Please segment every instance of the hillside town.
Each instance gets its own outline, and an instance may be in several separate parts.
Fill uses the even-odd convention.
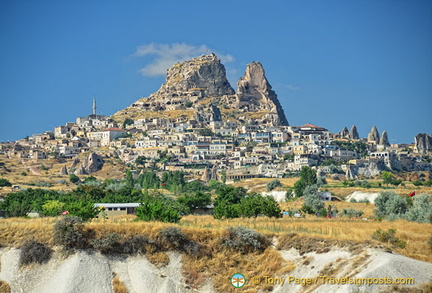
[[[96,101],[93,101],[93,114],[77,118],[75,122],[69,122],[62,126],[55,127],[53,131],[48,131],[10,143],[1,143],[0,148],[1,154],[22,159],[37,160],[62,157],[72,159],[83,153],[93,153],[120,158],[126,164],[139,162],[143,167],[174,171],[179,170],[200,176],[206,181],[223,178],[227,181],[259,177],[272,177],[279,178],[300,170],[302,166],[317,167],[324,174],[338,173],[348,179],[353,179],[362,176],[366,178],[374,176],[384,170],[399,171],[428,171],[432,170],[429,156],[431,151],[430,144],[431,136],[420,134],[416,136],[414,144],[390,144],[386,131],[379,135],[377,128],[373,126],[367,138],[360,138],[355,125],[349,131],[345,126],[340,133],[331,133],[326,128],[310,124],[298,126],[280,126],[268,127],[256,125],[242,125],[229,121],[210,121],[207,127],[195,120],[157,118],[151,119],[127,119],[121,124],[116,122],[110,116],[96,114]],[[79,168],[73,170],[65,168],[61,170],[65,174],[71,171],[77,175],[85,175],[87,170]]]

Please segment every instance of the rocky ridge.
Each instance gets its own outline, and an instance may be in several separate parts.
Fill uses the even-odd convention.
[[[198,57],[182,63],[177,63],[167,71],[166,81],[157,92],[153,93],[147,98],[141,98],[130,106],[114,114],[113,118],[120,121],[128,117],[133,119],[162,117],[189,120],[194,120],[203,127],[207,127],[211,121],[236,121],[240,123],[257,124],[269,126],[278,126],[289,125],[276,94],[266,78],[263,66],[258,62],[252,62],[247,66],[244,76],[239,80],[237,94],[227,80],[225,67],[214,53]]]

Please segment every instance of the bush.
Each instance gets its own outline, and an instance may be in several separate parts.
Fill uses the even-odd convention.
[[[67,216],[55,223],[54,228],[54,232],[53,236],[55,244],[63,246],[67,250],[78,249],[87,247],[88,243],[88,239],[90,238],[89,232],[84,231],[83,219],[73,216]]]
[[[377,208],[375,211],[375,215],[378,217],[387,217],[392,215],[392,218],[402,217],[408,210],[408,205],[406,199],[402,197],[391,191],[382,191],[379,195],[375,200],[375,204]]]
[[[350,218],[354,218],[352,217],[358,218],[362,216],[364,214],[363,211],[359,210],[351,209],[343,209],[340,215],[343,216]]]
[[[378,241],[390,244],[401,248],[405,248],[406,246],[406,242],[402,240],[395,236],[396,230],[397,229],[389,229],[388,231],[384,231],[380,229],[377,229],[372,236],[372,239],[378,240]]]
[[[157,238],[162,245],[162,246],[166,247],[170,249],[177,249],[181,250],[188,241],[186,235],[182,232],[180,228],[174,227],[168,227],[159,231]]]
[[[2,178],[1,178],[0,179],[0,187],[9,187],[13,185],[6,179]]]
[[[146,249],[145,247],[149,242],[146,236],[134,236],[133,237],[126,239],[124,243],[123,244],[123,253],[128,254],[144,254],[146,253]]]
[[[270,246],[271,242],[267,238],[267,237],[256,232],[256,231],[239,226],[235,228],[232,227],[228,228],[224,236],[220,240],[222,246],[226,248],[234,250],[243,254],[254,252],[263,252],[266,248]]]
[[[270,181],[267,185],[267,191],[271,191],[277,187],[278,187],[282,186],[281,182],[277,179]]]
[[[48,262],[50,259],[52,254],[52,250],[41,243],[31,240],[26,240],[22,246],[21,249],[19,262],[20,266],[28,265],[32,263],[38,263],[40,264]]]
[[[116,233],[111,233],[102,238],[93,240],[92,243],[93,247],[101,252],[101,253],[106,254],[111,254],[118,253],[122,252],[121,246],[120,241],[119,243],[121,236]]]
[[[80,180],[80,178],[74,174],[70,174],[69,178],[70,182],[74,183],[78,183]]]
[[[421,223],[432,223],[432,196],[431,196],[427,194],[422,194],[420,195],[415,197],[414,200],[413,205],[410,209],[406,215],[406,219],[410,221],[413,221]]]
[[[180,228],[174,227],[168,227],[159,231],[157,238],[158,242],[164,247],[168,249],[173,249],[186,252],[187,254],[197,256],[201,254],[201,246],[197,243],[191,240],[182,232]]]

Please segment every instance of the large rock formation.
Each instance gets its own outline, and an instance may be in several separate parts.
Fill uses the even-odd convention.
[[[430,152],[432,152],[432,135],[429,135],[425,133],[420,133],[416,135],[415,140],[415,151],[421,154],[426,154]]]
[[[289,125],[275,92],[273,91],[271,86],[266,78],[263,66],[258,62],[251,62],[247,67],[244,75],[238,82],[238,87],[237,94],[239,101],[239,108],[248,111],[269,111],[274,114],[268,117],[273,118],[276,125]]]
[[[376,126],[373,126],[371,130],[368,135],[367,141],[371,143],[379,144],[380,140],[379,134]]]
[[[385,131],[384,130],[381,136],[379,144],[381,145],[388,146],[390,145],[387,132]]]
[[[345,126],[340,133],[340,137],[343,138],[347,138],[349,134],[347,127]]]
[[[350,130],[349,133],[349,138],[352,139],[358,139],[360,138],[356,127],[357,126],[353,125]]]
[[[208,127],[210,122],[217,121],[235,120],[241,124],[249,123],[267,126],[274,126],[289,125],[277,96],[266,79],[262,65],[258,62],[253,62],[248,65],[244,76],[238,83],[238,90],[236,94],[226,78],[226,70],[216,55],[211,54],[198,57],[182,63],[177,63],[167,71],[166,81],[157,92],[153,93],[147,98],[143,98],[135,102],[130,106],[114,114],[114,119],[121,121],[128,117],[133,119],[146,118],[167,117],[183,121],[194,120],[200,123],[199,127]]]
[[[101,170],[104,164],[104,161],[101,156],[93,152],[89,154],[89,155],[84,161],[82,165],[83,168],[87,174],[90,174],[97,171]]]

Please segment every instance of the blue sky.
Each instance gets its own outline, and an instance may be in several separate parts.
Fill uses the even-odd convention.
[[[172,63],[208,52],[216,52],[222,59],[227,69],[228,77],[234,90],[249,61],[260,61],[263,65],[268,79],[279,98],[291,126],[311,123],[328,128],[331,132],[338,132],[345,126],[356,125],[361,136],[365,137],[374,124],[380,132],[387,130],[391,143],[411,143],[415,135],[421,132],[432,133],[432,1],[385,0],[333,1],[171,1],[52,1],[0,0],[0,141],[14,140],[45,131],[90,114],[93,95],[97,98],[99,113],[109,115],[156,91],[164,81],[163,71]]]

